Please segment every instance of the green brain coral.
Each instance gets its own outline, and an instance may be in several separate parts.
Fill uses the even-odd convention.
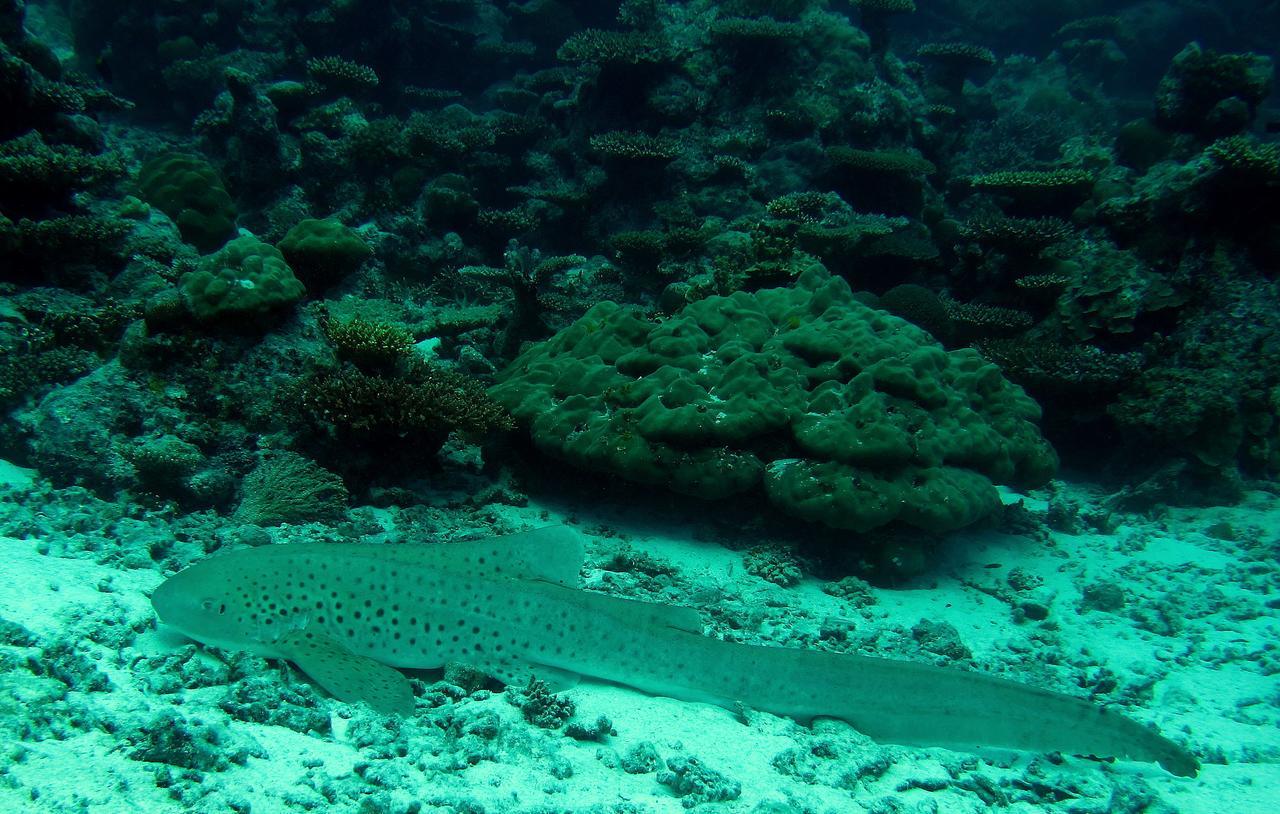
[[[138,185],[143,199],[161,210],[175,222],[184,240],[203,252],[215,251],[236,234],[236,209],[217,172],[208,162],[197,156],[178,153],[165,153],[144,163],[139,173]]]
[[[225,321],[250,320],[293,303],[304,295],[305,287],[293,274],[281,253],[275,248],[247,234],[231,241],[217,252],[202,258],[198,269],[183,276],[179,284],[190,311],[201,321]]]
[[[278,247],[292,268],[309,283],[326,287],[358,269],[373,252],[359,234],[336,219],[306,219],[293,226],[279,243]]]
[[[898,522],[937,532],[966,527],[999,507],[994,482],[1042,485],[1056,468],[1056,456],[1037,429],[1039,406],[973,350],[944,351],[922,329],[857,301],[846,283],[819,268],[805,273],[794,286],[706,298],[659,322],[610,302],[601,303],[551,339],[530,347],[501,374],[490,394],[528,428],[540,449],[584,468],[704,498],[720,498],[758,488],[782,511],[833,527],[863,531]]]

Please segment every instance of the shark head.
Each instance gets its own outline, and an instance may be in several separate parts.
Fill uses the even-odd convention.
[[[153,591],[151,598],[154,610],[162,622],[188,637],[205,644],[229,649],[248,650],[264,655],[272,655],[270,643],[274,637],[269,634],[283,632],[265,630],[252,595],[244,581],[237,576],[242,569],[238,567],[236,552],[203,560],[170,577]]]

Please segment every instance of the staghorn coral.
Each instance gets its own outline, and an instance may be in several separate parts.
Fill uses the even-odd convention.
[[[964,224],[963,235],[968,239],[1009,254],[1021,256],[1039,256],[1047,249],[1066,240],[1074,234],[1073,228],[1066,221],[1051,217],[1025,218],[1002,216],[989,216],[969,220]]]
[[[670,62],[673,56],[669,45],[665,39],[653,33],[634,31],[610,31],[595,29],[586,29],[572,34],[557,51],[557,58],[567,62],[582,62],[616,66],[656,65]]]
[[[980,337],[1007,336],[1020,333],[1031,327],[1034,323],[1032,316],[1024,311],[1006,307],[984,304],[960,302],[945,298],[944,305],[954,331],[958,338],[969,339]]]
[[[829,161],[838,168],[854,172],[912,175],[927,175],[936,172],[936,166],[928,160],[908,152],[885,150],[863,150],[838,145],[827,148],[826,155]]]
[[[1090,345],[1067,346],[1043,341],[1028,341],[1024,339],[981,339],[974,345],[985,357],[998,365],[1009,378],[1037,394],[1115,394],[1126,386],[1141,369],[1142,357],[1135,353],[1110,353]]]
[[[929,263],[938,259],[940,252],[927,229],[921,224],[912,222],[901,228],[895,228],[887,234],[874,237],[857,247],[855,253],[859,258],[909,266],[915,264]]]
[[[1030,170],[1002,171],[971,176],[968,181],[973,188],[983,191],[1014,195],[1024,191],[1037,192],[1048,190],[1076,189],[1091,186],[1093,182],[1093,176],[1084,170],[1072,169],[1059,169],[1057,170]]]
[[[631,268],[654,266],[661,260],[666,250],[666,234],[656,230],[631,230],[616,233],[610,236],[609,243],[616,254],[618,261]]]
[[[854,0],[854,5],[865,12],[880,13],[912,13],[917,11],[914,0]]]
[[[426,325],[425,333],[432,336],[453,336],[482,328],[492,328],[502,321],[504,315],[502,307],[495,305],[476,305],[445,309],[433,315]]]
[[[725,14],[740,16],[765,16],[777,19],[793,19],[800,16],[814,4],[814,0],[726,0],[722,5]]]
[[[1014,287],[1032,300],[1042,302],[1055,300],[1072,282],[1072,277],[1060,272],[1049,271],[1041,273],[1029,274],[1018,277],[1013,282]]]
[[[826,148],[825,154],[832,169],[828,176],[836,192],[855,209],[877,213],[918,217],[923,208],[926,183],[923,177],[936,172],[936,166],[928,160],[909,152],[894,150],[866,150],[837,145]]]
[[[853,0],[854,4],[860,9],[862,26],[868,34],[872,51],[876,53],[882,53],[887,49],[889,40],[889,19],[896,15],[913,13],[917,10],[914,0]]]
[[[816,223],[839,211],[842,203],[838,195],[828,192],[805,191],[787,194],[771,200],[766,205],[766,211],[774,217],[801,223]]]
[[[605,159],[618,162],[646,164],[653,163],[666,163],[680,156],[680,143],[674,139],[640,132],[624,131],[611,131],[594,135],[589,138],[589,146],[593,152]]]
[[[852,219],[837,218],[830,222],[802,223],[795,233],[795,244],[829,263],[853,256],[866,257],[875,255],[876,250],[869,247],[879,238],[893,237],[896,223],[891,219],[874,216],[860,216]]]
[[[333,319],[325,312],[320,315],[319,322],[321,330],[332,346],[340,360],[350,362],[365,371],[383,371],[393,369],[410,355],[414,342],[414,335],[403,326],[389,323],[368,320],[358,317],[342,320]]]
[[[129,221],[88,215],[69,215],[36,220],[23,218],[12,224],[0,217],[0,251],[7,255],[10,265],[5,274],[10,278],[38,279],[51,276],[50,269],[60,265],[80,263],[91,264],[105,264],[122,258],[126,250],[125,238],[131,233],[132,225]]]
[[[1091,191],[1095,180],[1092,174],[1083,169],[1064,168],[1049,170],[1028,170],[1000,171],[970,176],[966,181],[972,189],[1001,196],[1005,201],[1005,208],[1015,214],[1029,214],[1040,215],[1073,209],[1085,200]]]
[[[94,155],[74,146],[48,143],[42,134],[33,130],[23,135],[0,143],[0,213],[15,217],[29,214],[35,216],[45,215],[48,208],[66,208],[71,206],[71,197],[75,192],[104,186],[124,174],[124,166],[120,156],[113,153]]]
[[[313,83],[327,91],[335,93],[358,95],[366,95],[377,89],[380,83],[377,73],[370,67],[339,56],[326,56],[308,60],[306,66],[308,75]]]
[[[495,237],[509,239],[528,233],[537,227],[539,222],[537,213],[531,206],[519,206],[509,209],[500,209],[482,208],[476,212],[476,226]]]
[[[1260,143],[1246,136],[1236,135],[1216,140],[1206,148],[1205,154],[1211,158],[1234,179],[1261,185],[1280,185],[1280,143]]]
[[[954,97],[962,94],[965,80],[981,69],[993,66],[996,62],[996,56],[991,50],[982,46],[960,42],[944,42],[940,43],[928,43],[917,49],[916,56],[926,62],[930,68],[930,75],[934,82]]]
[[[1114,39],[1124,34],[1125,24],[1121,17],[1106,15],[1099,15],[1072,20],[1060,26],[1054,34],[1054,38],[1061,41],[1075,39],[1094,39],[1101,38]]]
[[[373,375],[351,368],[314,373],[296,384],[286,398],[297,419],[336,443],[335,452],[359,450],[384,454],[394,449],[416,457],[429,456],[441,447],[451,432],[479,435],[512,427],[510,417],[473,379],[440,367],[420,362],[398,375]]]
[[[970,43],[956,42],[945,42],[941,43],[927,43],[919,47],[916,52],[917,56],[943,63],[961,66],[965,68],[994,65],[996,61],[995,54],[988,48]]]
[[[707,31],[713,42],[745,49],[759,49],[796,40],[803,36],[804,28],[799,24],[788,22],[782,22],[769,18],[720,17],[713,22]]]

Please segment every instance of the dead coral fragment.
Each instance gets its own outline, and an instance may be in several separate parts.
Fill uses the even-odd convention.
[[[748,550],[743,558],[747,572],[782,587],[792,587],[801,581],[803,574],[799,561],[793,551],[785,547],[777,545],[760,545]]]
[[[934,81],[949,92],[956,94],[962,92],[965,79],[971,74],[983,68],[988,68],[996,63],[996,56],[989,48],[968,43],[954,42],[924,44],[917,51],[915,55],[931,65],[931,74]]]

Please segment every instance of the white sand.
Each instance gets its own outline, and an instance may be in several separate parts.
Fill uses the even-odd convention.
[[[255,814],[320,808],[331,811],[404,811],[415,798],[425,811],[457,811],[464,800],[490,811],[683,812],[681,801],[652,774],[626,774],[615,764],[635,743],[650,740],[664,758],[686,753],[741,783],[740,798],[706,806],[724,812],[986,811],[974,788],[983,782],[1011,797],[1005,811],[1105,811],[1260,812],[1280,810],[1280,696],[1277,611],[1264,606],[1280,578],[1274,556],[1280,535],[1280,505],[1272,495],[1255,494],[1241,507],[1172,512],[1160,521],[1129,518],[1112,534],[1054,535],[1050,543],[986,532],[963,535],[948,543],[945,560],[928,583],[874,592],[878,603],[861,612],[822,592],[817,579],[784,589],[745,573],[741,554],[691,538],[688,529],[630,535],[633,548],[673,561],[688,580],[736,608],[758,609],[765,623],[787,622],[811,636],[828,616],[850,621],[860,641],[879,642],[894,656],[914,652],[909,630],[922,619],[951,623],[979,666],[1057,689],[1074,676],[1095,676],[1105,666],[1125,688],[1154,680],[1151,694],[1131,713],[1190,743],[1207,761],[1198,779],[1180,779],[1143,764],[1100,766],[1072,758],[1059,767],[1030,755],[992,755],[993,763],[957,753],[873,745],[839,722],[819,722],[814,731],[772,716],[752,714],[747,725],[729,711],[587,682],[569,691],[583,723],[607,714],[618,733],[601,745],[530,727],[500,695],[453,705],[458,721],[494,718],[498,735],[482,743],[488,756],[472,767],[442,772],[438,728],[406,726],[410,757],[383,759],[353,746],[347,728],[351,708],[325,700],[338,725],[331,736],[307,735],[281,727],[233,720],[217,706],[222,687],[161,694],[149,690],[139,658],[173,652],[182,642],[165,632],[129,633],[151,619],[147,594],[162,578],[152,570],[126,570],[38,553],[36,540],[0,539],[0,617],[34,633],[38,647],[1,646],[0,700],[8,755],[0,782],[0,812],[229,810],[229,803],[249,804]],[[259,756],[214,772],[174,773],[185,804],[156,785],[156,764],[130,758],[137,726],[184,698],[181,713],[221,725],[234,745],[254,745]],[[81,692],[26,666],[60,641],[81,650],[112,683],[109,692]],[[1049,624],[1014,622],[1010,606],[997,597],[1014,567],[1044,582],[1028,594],[1050,607]],[[1129,602],[1117,613],[1078,609],[1083,586],[1101,578],[1123,583]],[[23,722],[31,718],[35,737],[49,729],[40,718],[52,714],[98,721],[62,739],[23,737]],[[810,783],[781,773],[771,764],[776,754],[795,747],[818,768]],[[880,760],[889,763],[884,775],[850,783],[850,767]],[[628,532],[625,521],[578,512],[584,527]],[[1151,632],[1135,619],[1174,619],[1175,635]],[[1206,535],[1217,522],[1231,525],[1236,541]],[[811,746],[832,742],[834,757],[813,757]],[[1041,793],[1051,786],[1072,795],[1056,804]],[[533,524],[538,508],[507,510]],[[362,779],[351,771],[363,760],[373,766]],[[616,542],[597,538],[591,546],[598,553]],[[1152,798],[1149,807],[1117,801]],[[1042,792],[1019,790],[1035,780]],[[890,797],[906,808],[885,808]]]

